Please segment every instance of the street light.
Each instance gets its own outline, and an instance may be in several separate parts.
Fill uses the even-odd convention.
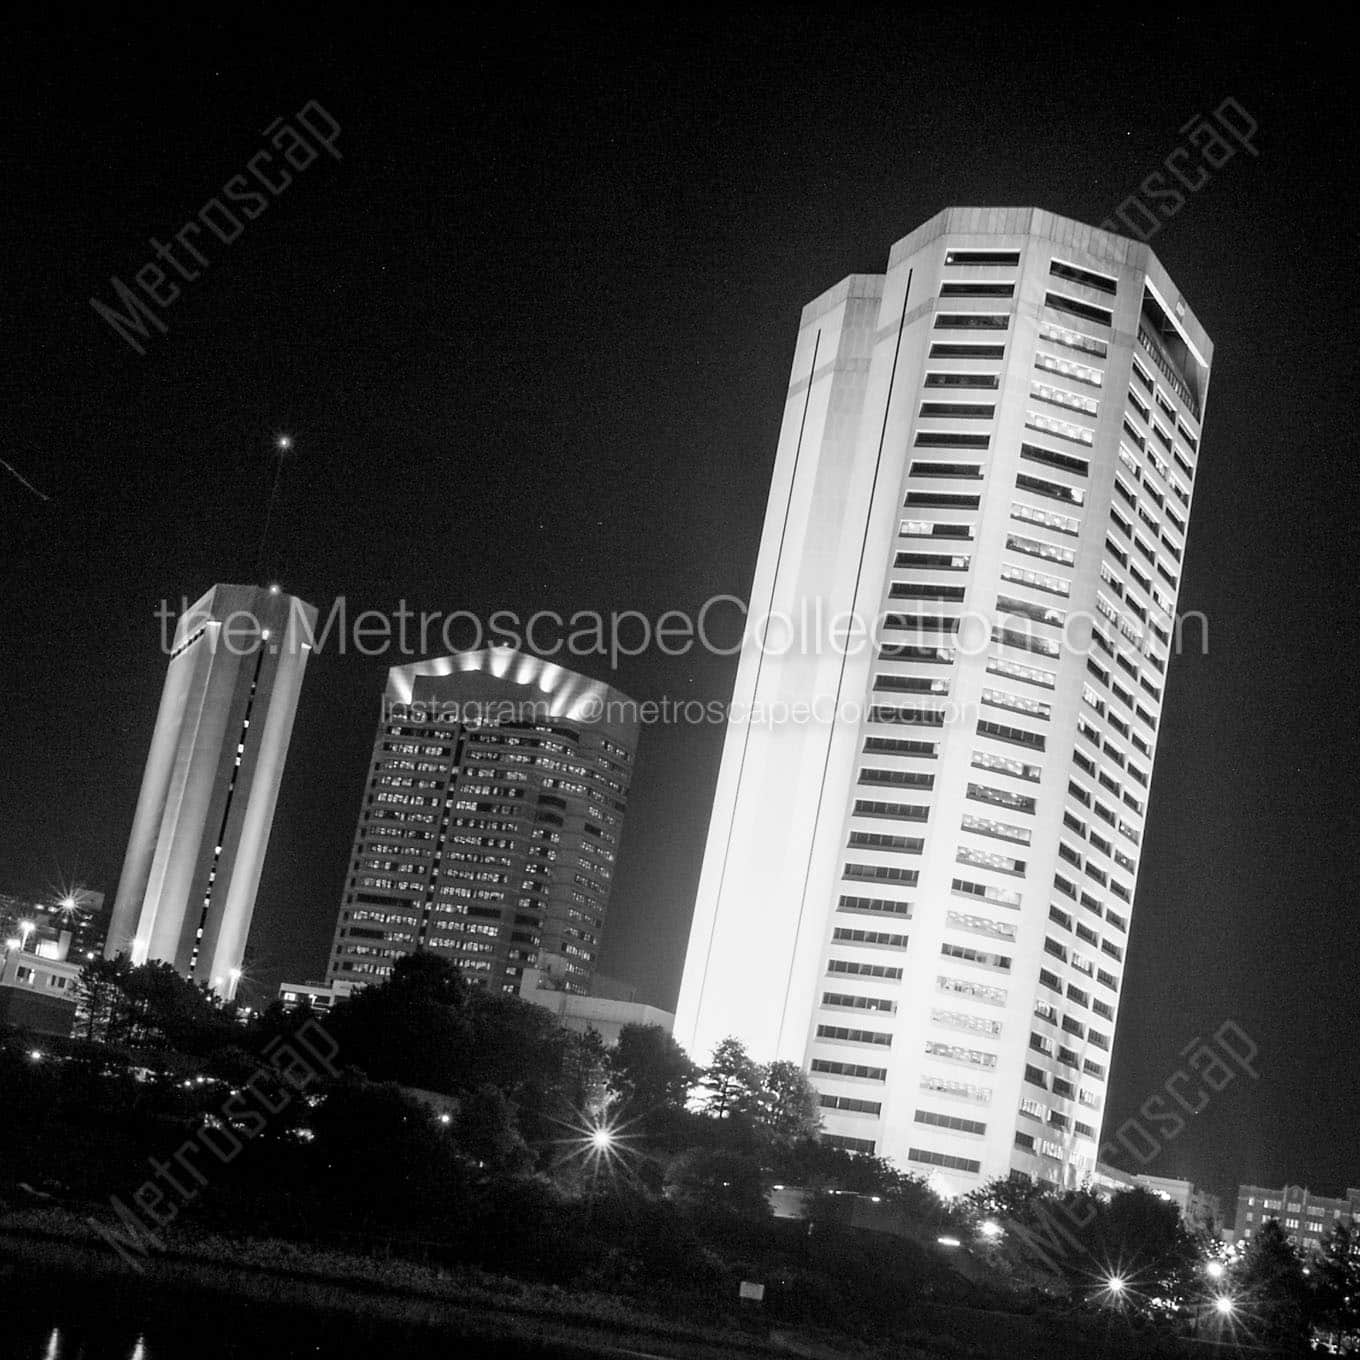
[[[604,1126],[599,1126],[590,1133],[590,1142],[593,1149],[599,1153],[607,1153],[613,1149],[615,1139],[612,1130]]]
[[[1122,1295],[1126,1287],[1126,1283],[1124,1279],[1117,1275],[1113,1275],[1107,1281],[1107,1289],[1111,1295],[1117,1298]]]
[[[1206,1264],[1206,1272],[1209,1277],[1214,1280],[1218,1280],[1222,1278],[1224,1274],[1224,1267],[1222,1262],[1217,1260],[1212,1260]]]
[[[1232,1298],[1225,1295],[1220,1295],[1215,1298],[1214,1306],[1219,1315],[1225,1318],[1229,1317],[1235,1312],[1235,1304]]]

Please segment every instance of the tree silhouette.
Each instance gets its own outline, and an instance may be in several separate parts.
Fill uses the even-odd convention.
[[[740,1040],[730,1036],[718,1044],[708,1065],[704,1070],[701,1084],[708,1094],[704,1102],[705,1112],[719,1119],[752,1115],[758,1104],[762,1070],[750,1057]]]

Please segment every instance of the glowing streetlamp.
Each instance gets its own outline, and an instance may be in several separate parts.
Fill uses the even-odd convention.
[[[20,950],[27,949],[29,939],[36,929],[36,923],[31,920],[21,920],[18,925],[21,937],[20,942]]]
[[[1226,1318],[1231,1317],[1235,1311],[1235,1303],[1233,1299],[1225,1295],[1220,1295],[1215,1298],[1214,1305],[1216,1311],[1221,1317]]]
[[[612,1130],[606,1126],[601,1125],[591,1132],[589,1141],[594,1152],[601,1154],[607,1154],[613,1149],[615,1142],[615,1136]]]
[[[1210,1279],[1217,1280],[1221,1279],[1224,1274],[1224,1266],[1222,1262],[1217,1260],[1210,1260],[1206,1266],[1206,1273]]]

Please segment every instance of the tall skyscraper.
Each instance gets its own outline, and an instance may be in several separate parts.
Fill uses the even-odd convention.
[[[108,958],[127,951],[135,963],[161,959],[227,997],[234,992],[247,938],[298,699],[316,621],[316,609],[274,587],[216,585],[178,619],[168,669],[105,947]]]
[[[701,1058],[726,1034],[741,1036],[756,1056],[802,1061],[819,1091],[827,1138],[964,1191],[1014,1170],[1051,1183],[1072,1183],[1094,1167],[1168,661],[1177,639],[1176,604],[1213,346],[1148,246],[1035,209],[953,208],[940,213],[892,248],[886,274],[850,277],[804,308],[751,600],[752,619],[772,618],[764,648],[751,628],[741,656],[678,1009],[676,1037]],[[773,721],[801,703],[814,721]]]
[[[391,669],[328,968],[327,981],[381,981],[401,955],[423,948],[450,958],[473,981],[517,993],[524,970],[542,961],[572,991],[589,992],[604,926],[638,735],[635,705],[620,692],[552,663],[505,648],[491,648]]]

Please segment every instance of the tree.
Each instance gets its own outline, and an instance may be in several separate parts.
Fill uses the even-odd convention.
[[[620,1100],[641,1113],[663,1107],[681,1107],[700,1072],[676,1040],[662,1027],[654,1025],[629,1024],[622,1028],[617,1045],[608,1053],[607,1066],[610,1089]]]
[[[77,986],[77,1031],[80,1037],[139,1047],[168,1048],[191,1054],[203,1054],[240,1039],[240,1032],[234,1021],[234,1007],[223,1007],[203,985],[187,981],[168,962],[156,961],[134,966],[125,954],[112,960],[96,959],[83,966]]]
[[[1255,1233],[1234,1274],[1234,1287],[1261,1325],[1263,1339],[1271,1341],[1299,1341],[1307,1334],[1307,1289],[1301,1259],[1276,1219],[1265,1222]]]
[[[751,1115],[757,1107],[761,1082],[761,1069],[750,1057],[740,1040],[730,1037],[721,1041],[715,1049],[711,1061],[703,1073],[701,1084],[708,1094],[704,1102],[705,1112],[719,1119]]]
[[[756,1126],[772,1143],[788,1146],[802,1139],[815,1137],[820,1131],[821,1120],[818,1094],[799,1065],[785,1060],[777,1060],[760,1070],[760,1082],[755,1105]]]
[[[763,1221],[772,1215],[759,1162],[756,1158],[731,1151],[695,1148],[681,1154],[668,1165],[665,1178],[665,1193],[681,1211],[698,1218],[718,1221],[736,1219]]]
[[[1313,1267],[1315,1280],[1313,1310],[1318,1326],[1343,1336],[1360,1333],[1360,1229],[1338,1221],[1324,1239]]]

